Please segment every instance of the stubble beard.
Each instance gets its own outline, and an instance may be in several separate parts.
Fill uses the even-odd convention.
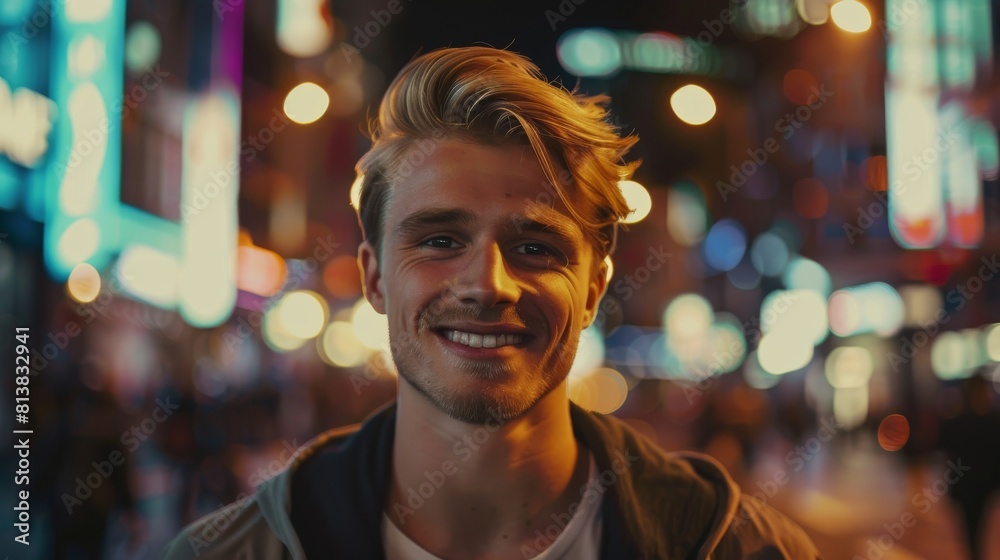
[[[517,385],[490,386],[489,390],[472,393],[467,390],[458,390],[427,366],[427,354],[416,341],[406,336],[410,343],[390,344],[392,356],[401,379],[430,401],[438,409],[455,420],[474,425],[484,425],[488,422],[505,423],[522,415],[562,383],[567,374],[548,375],[538,367],[532,367],[530,371],[515,371],[509,363],[484,360],[467,360],[454,357],[448,367],[481,382],[488,382],[504,379],[520,378],[529,383],[522,382]],[[533,383],[537,378],[543,381],[539,386]],[[568,370],[568,366],[558,368]],[[557,367],[563,364],[556,362]]]

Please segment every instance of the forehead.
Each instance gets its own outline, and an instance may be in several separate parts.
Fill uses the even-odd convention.
[[[439,142],[429,149],[424,146],[411,146],[393,179],[387,210],[389,231],[408,216],[429,209],[464,209],[477,216],[499,218],[515,227],[522,222],[557,223],[574,236],[583,239],[581,227],[564,206],[543,171],[536,155],[529,146],[520,144],[486,145],[458,139],[448,139]]]

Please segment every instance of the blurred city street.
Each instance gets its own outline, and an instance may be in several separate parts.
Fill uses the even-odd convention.
[[[487,45],[523,54],[552,84],[605,101],[616,134],[639,137],[623,163],[640,162],[633,175],[600,181],[625,199],[600,296],[564,383],[568,398],[585,409],[618,417],[668,451],[703,451],[719,460],[753,499],[774,507],[802,526],[829,560],[1000,560],[1000,81],[995,52],[1000,40],[1000,6],[996,0],[726,0],[655,2],[632,0],[413,1],[243,0],[3,0],[0,4],[0,362],[12,371],[0,392],[0,425],[10,436],[0,450],[1,558],[152,559],[185,525],[230,503],[245,501],[305,443],[332,428],[358,423],[396,397],[400,379],[389,343],[390,320],[365,297],[359,266],[361,159],[373,142],[368,128],[392,79],[417,55],[445,47]],[[981,559],[970,558],[966,518],[979,516]],[[421,160],[435,149],[435,137],[414,144]],[[548,181],[526,208],[550,202]]]

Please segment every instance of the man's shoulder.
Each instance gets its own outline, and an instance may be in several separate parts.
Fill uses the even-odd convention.
[[[776,558],[794,560],[817,560],[823,557],[806,532],[797,524],[780,512],[753,497],[743,494],[740,499],[738,507],[718,548],[719,553],[714,556],[720,558]],[[724,551],[738,551],[727,555]]]
[[[662,522],[654,524],[638,523],[651,532],[644,537],[652,542],[661,541],[670,549],[675,546],[689,551],[692,547],[713,558],[778,558],[813,560],[821,557],[810,539],[802,529],[778,511],[744,494],[725,468],[712,457],[701,453],[667,451],[620,419],[613,416],[587,412],[577,416],[579,423],[589,425],[588,431],[596,433],[610,455],[621,453],[629,473],[615,484],[626,519],[655,519]],[[661,533],[656,536],[654,526],[659,526]]]
[[[252,560],[296,557],[288,549],[299,547],[288,516],[287,507],[291,477],[309,458],[327,451],[337,451],[360,430],[360,423],[326,431],[298,449],[284,469],[275,476],[261,484],[253,495],[241,495],[238,500],[190,523],[163,549],[162,560],[202,560],[229,559]]]
[[[268,558],[283,558],[284,546],[274,533],[268,526],[255,496],[248,496],[243,499],[233,503],[200,518],[185,527],[181,531],[164,549],[161,556],[162,560],[190,560],[243,559],[250,560]]]

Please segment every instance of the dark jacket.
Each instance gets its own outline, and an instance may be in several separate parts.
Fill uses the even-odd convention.
[[[614,417],[588,412],[571,403],[571,419],[578,439],[592,452],[603,483],[601,559],[780,559],[815,560],[821,555],[803,531],[781,514],[763,504],[752,505],[718,463],[706,456],[686,453],[667,453]],[[262,484],[254,496],[201,519],[186,527],[164,550],[164,559],[198,558],[204,560],[219,558],[306,558],[289,513],[291,504],[316,499],[303,507],[324,517],[313,521],[325,528],[325,546],[328,558],[367,560],[384,559],[381,533],[382,513],[386,498],[395,421],[395,406],[388,406],[371,417],[361,426],[327,432],[301,448],[284,472]],[[337,500],[327,499],[308,489],[337,480]],[[298,470],[311,457],[321,468],[308,467]]]

